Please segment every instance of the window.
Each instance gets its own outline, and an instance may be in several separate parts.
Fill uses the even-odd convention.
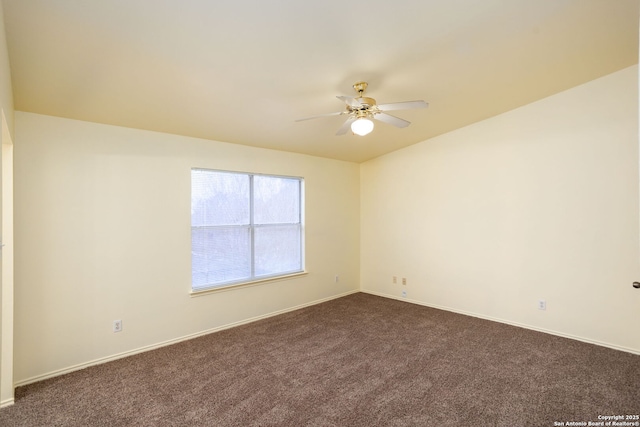
[[[191,211],[192,271],[192,290],[206,289],[295,273],[303,271],[302,194],[302,179],[296,178],[198,169],[193,169],[191,174],[192,182]]]

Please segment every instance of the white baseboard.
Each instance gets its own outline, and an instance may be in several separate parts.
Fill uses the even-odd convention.
[[[14,398],[10,398],[5,400],[4,400],[0,402],[0,408],[2,408],[10,406],[14,404],[15,402]]]
[[[510,325],[548,334],[592,344],[630,353],[640,355],[640,350],[634,349],[573,335],[520,323],[466,311],[424,302],[369,290],[361,289],[360,292],[410,303],[460,314]]]
[[[14,384],[18,387],[66,374],[92,366],[101,364],[170,345],[216,332],[247,324],[293,311],[350,295],[361,291],[358,289],[351,291],[280,310],[240,321],[224,325],[188,335],[124,352],[75,365],[18,381]],[[6,404],[10,406],[13,402]]]

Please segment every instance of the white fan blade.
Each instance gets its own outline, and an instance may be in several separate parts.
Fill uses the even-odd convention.
[[[337,96],[337,98],[343,101],[349,106],[353,108],[358,109],[362,107],[362,105],[356,98],[344,96]]]
[[[373,114],[374,119],[387,123],[397,127],[402,128],[409,126],[410,122],[388,114],[384,113]]]
[[[303,118],[295,120],[296,122],[308,120],[318,118],[332,116],[347,114],[347,112],[336,112],[334,113],[330,113],[319,115]]]
[[[342,135],[346,134],[348,130],[349,130],[351,125],[351,124],[357,119],[353,117],[349,117],[339,129],[336,134],[337,135]]]
[[[416,100],[418,101],[396,102],[398,103],[379,104],[377,108],[381,111],[386,111],[399,110],[410,109],[427,108],[429,104],[422,100]]]

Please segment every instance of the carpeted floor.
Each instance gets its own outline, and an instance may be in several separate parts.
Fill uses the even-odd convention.
[[[597,422],[600,416],[640,414],[640,356],[480,319],[359,293],[318,305],[19,388],[15,405],[0,410],[0,426],[368,426],[554,426],[569,422]]]

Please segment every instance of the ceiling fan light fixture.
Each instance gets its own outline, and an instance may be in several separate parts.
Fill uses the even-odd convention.
[[[353,133],[360,136],[364,136],[368,134],[373,130],[374,126],[373,122],[367,118],[359,118],[351,124],[351,129]]]
[[[350,128],[352,133],[360,136],[364,136],[372,132],[374,125],[373,120],[381,121],[398,128],[404,128],[410,125],[408,121],[387,113],[387,111],[411,109],[426,108],[429,104],[422,100],[410,101],[382,104],[377,104],[376,100],[372,98],[363,96],[367,86],[367,82],[357,82],[353,86],[359,97],[339,96],[335,97],[346,103],[346,109],[343,111],[309,117],[296,120],[301,121],[322,117],[347,115],[347,119],[343,123],[336,133],[336,136],[345,135]]]

